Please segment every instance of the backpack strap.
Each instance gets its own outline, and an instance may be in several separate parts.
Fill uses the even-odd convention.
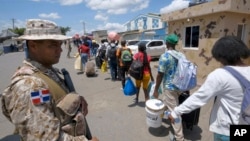
[[[53,99],[56,103],[67,94],[63,88],[57,83],[52,79],[50,78],[46,75],[41,72],[37,72],[33,74],[35,76],[40,78],[46,82],[48,84],[50,92],[53,98]]]
[[[182,57],[184,57],[186,56],[182,53],[175,50],[169,50],[165,53],[168,53],[176,59],[178,60]]]
[[[243,76],[237,71],[234,69],[230,67],[226,66],[225,65],[224,69],[231,73],[240,83],[243,87],[244,85],[244,88],[250,87],[250,82]]]
[[[39,71],[32,74],[32,75],[40,78],[46,82],[48,84],[50,93],[52,96],[53,101],[52,99],[51,101],[52,103],[52,107],[54,111],[55,116],[61,121],[59,122],[62,122],[60,116],[61,118],[60,114],[61,116],[61,111],[56,108],[57,102],[58,104],[60,100],[67,95],[67,92],[57,83],[52,79],[46,75]]]
[[[237,71],[234,69],[230,67],[226,66],[225,65],[224,69],[231,73],[240,83],[244,88],[245,89],[250,88],[250,82],[243,76]],[[242,111],[249,105],[244,105],[248,103],[249,102],[242,102],[241,112]],[[243,101],[244,99],[247,100],[247,98],[245,98],[249,95],[244,95],[243,97]]]
[[[120,48],[119,49],[119,53],[120,51],[119,58],[121,58],[123,49],[123,47],[122,47]]]

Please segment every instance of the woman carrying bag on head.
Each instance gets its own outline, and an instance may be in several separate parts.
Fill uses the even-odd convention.
[[[143,62],[143,73],[142,71],[143,75],[142,80],[140,80],[136,79],[136,85],[137,91],[135,101],[135,103],[138,103],[139,98],[139,94],[141,85],[142,82],[143,86],[143,89],[145,97],[145,103],[149,98],[149,97],[147,89],[148,85],[150,81],[151,78],[151,81],[154,81],[153,75],[152,74],[150,65],[151,57],[147,55],[146,48],[146,44],[144,43],[140,43],[138,46],[138,50],[139,52],[134,55],[133,58],[135,60],[141,60],[139,61]]]

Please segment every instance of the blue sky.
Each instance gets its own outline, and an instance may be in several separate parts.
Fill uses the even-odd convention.
[[[85,25],[86,32],[90,33],[92,31],[99,30],[118,31],[122,31],[125,23],[142,14],[153,13],[158,13],[160,14],[176,10],[181,9],[188,6],[189,0],[1,0],[0,9],[0,30],[8,29],[13,27],[13,18],[14,20],[14,26],[21,28],[25,27],[25,23],[27,19],[44,19],[54,21],[59,26],[67,27],[65,26],[71,27],[71,31],[67,34],[70,36],[76,34],[83,34],[83,21]]]

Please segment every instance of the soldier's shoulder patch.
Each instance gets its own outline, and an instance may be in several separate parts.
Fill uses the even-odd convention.
[[[48,89],[46,89],[42,90],[34,91],[30,93],[31,97],[31,100],[34,105],[38,105],[49,102],[51,97],[50,93]]]

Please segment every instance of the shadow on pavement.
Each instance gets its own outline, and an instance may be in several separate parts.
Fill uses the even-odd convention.
[[[201,136],[202,130],[199,126],[195,125],[192,129],[193,130],[187,129],[184,127],[183,128],[184,136],[186,140],[197,141],[197,140],[201,140]]]
[[[133,107],[137,106],[141,107],[145,107],[145,103],[146,102],[142,101],[137,103],[133,102],[132,104],[128,105],[128,107]]]
[[[195,125],[191,129],[186,127],[184,123],[183,126],[183,131],[185,140],[195,141],[199,141],[201,140],[201,136],[202,130],[199,126]],[[173,134],[173,129],[172,129],[170,121],[167,119],[163,118],[162,121],[163,125],[165,125],[169,127],[165,127],[166,129],[163,128],[163,127],[159,127],[165,130],[168,129],[166,130],[168,130],[168,134],[170,130]],[[161,132],[160,130],[159,132]]]
[[[109,78],[105,78],[104,80],[111,80],[110,76]]]
[[[167,136],[169,132],[169,128],[167,128],[164,126],[160,126],[159,128],[155,128],[151,127],[148,128],[150,134],[155,135],[153,136],[162,137]]]
[[[97,73],[93,75],[86,75],[87,78],[94,78],[98,77],[98,74]]]

